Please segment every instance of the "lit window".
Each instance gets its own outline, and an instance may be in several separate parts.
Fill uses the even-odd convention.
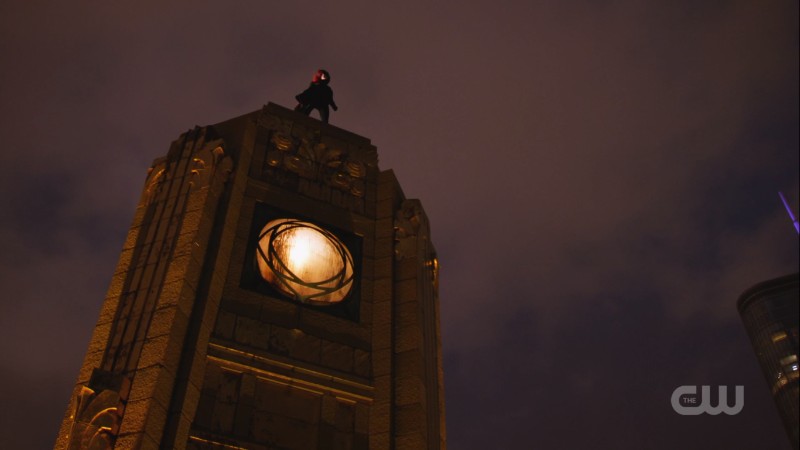
[[[310,223],[292,219],[278,219],[269,222],[261,231],[258,243],[257,262],[259,271],[263,279],[284,294],[299,301],[321,304],[337,303],[345,299],[351,290],[353,282],[353,258],[344,244],[330,232]]]

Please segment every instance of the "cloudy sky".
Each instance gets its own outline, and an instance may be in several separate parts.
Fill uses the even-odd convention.
[[[270,101],[290,107],[317,68],[329,69],[339,111],[332,113],[331,123],[371,139],[378,148],[381,168],[395,170],[407,196],[423,200],[442,265],[441,302],[449,448],[454,449],[644,449],[788,449],[788,443],[734,305],[740,292],[759,281],[798,271],[798,238],[777,196],[781,190],[798,211],[798,2],[785,0],[641,1],[472,1],[458,3],[361,1],[309,2],[55,2],[6,0],[0,3],[0,128],[5,145],[0,157],[5,174],[0,180],[0,351],[0,448],[51,448],[151,160],[165,154],[171,141],[193,126],[216,123],[257,109]],[[745,385],[745,409],[737,416],[679,416],[670,408],[670,395],[678,385]]]

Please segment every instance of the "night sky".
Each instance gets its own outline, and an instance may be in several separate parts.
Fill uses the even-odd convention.
[[[798,1],[792,0],[740,1],[534,1],[404,2],[82,2],[4,1],[0,4],[0,127],[3,143],[0,188],[0,351],[0,449],[51,449],[150,164],[184,131],[254,111],[271,101],[291,108],[317,68],[329,70],[339,112],[331,112],[331,123],[371,139],[378,149],[381,170],[393,169],[408,197],[423,200],[442,267],[440,292],[449,449],[789,449],[789,444],[734,305],[740,293],[757,282],[798,271],[798,238],[777,195],[781,190],[798,211]],[[745,385],[745,409],[737,416],[680,416],[671,409],[669,396],[678,385]]]

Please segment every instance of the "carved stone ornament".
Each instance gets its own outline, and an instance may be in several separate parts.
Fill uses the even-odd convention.
[[[417,256],[417,238],[423,218],[423,213],[421,205],[418,201],[410,200],[405,200],[395,214],[394,224],[395,236],[395,255],[396,261]]]
[[[328,145],[322,142],[319,132],[309,131],[301,137],[295,137],[283,130],[273,130],[267,147],[266,164],[270,167],[285,170],[306,179],[324,184],[359,198],[364,197],[366,188],[365,180],[367,173],[368,163],[361,160],[355,155],[339,147]]]
[[[144,204],[146,205],[152,202],[152,201],[160,190],[165,179],[167,165],[165,160],[161,160],[148,169],[148,175],[145,183],[144,196]]]
[[[225,154],[222,139],[209,142],[193,155],[190,166],[190,171],[191,179],[190,183],[193,189],[198,189],[210,185],[216,173],[221,172],[223,182],[226,181],[233,168],[233,163],[231,158]]]
[[[222,182],[226,181],[233,168],[233,160],[226,154],[222,139],[216,139],[204,143],[201,148],[193,153],[189,162],[187,169],[190,187],[194,190],[209,186],[218,172],[222,173]],[[162,188],[166,180],[170,175],[170,164],[178,164],[175,161],[171,162],[165,158],[155,161],[152,167],[148,169],[148,174],[143,195],[143,205],[149,205],[156,197]]]
[[[83,387],[75,400],[75,407],[71,417],[73,421],[68,440],[68,450],[109,450],[113,448],[114,439],[118,431],[121,418],[119,409],[120,399],[120,394],[112,390],[105,390],[97,392],[87,387]]]

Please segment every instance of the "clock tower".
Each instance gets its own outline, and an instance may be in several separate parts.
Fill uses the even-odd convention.
[[[392,171],[379,170],[376,149],[367,139],[271,103],[258,111],[217,124],[189,130],[172,143],[166,156],[156,160],[148,171],[142,195],[68,406],[55,447],[59,450],[106,449],[445,449],[445,428],[438,297],[438,264],[426,216],[419,200],[406,199]]]

